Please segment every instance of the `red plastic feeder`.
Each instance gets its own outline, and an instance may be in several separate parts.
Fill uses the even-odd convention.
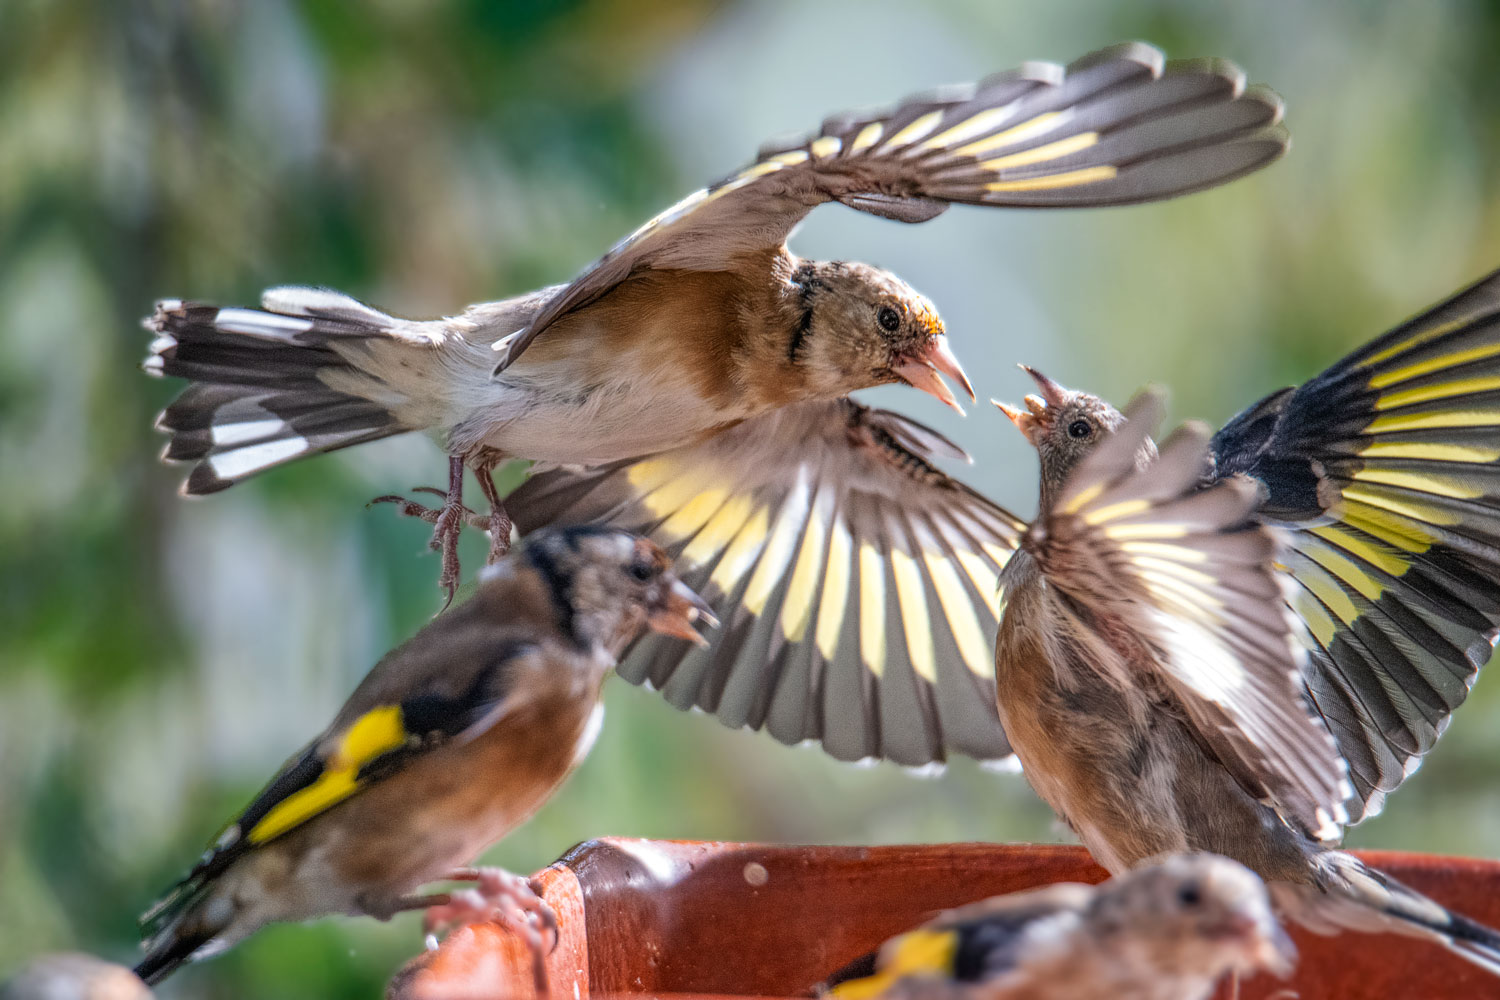
[[[1059,881],[1098,882],[1107,876],[1080,846],[966,844],[876,847],[803,847],[609,838],[583,843],[539,874],[544,896],[558,915],[561,941],[547,961],[553,1000],[577,1000],[618,994],[806,997],[823,977],[940,910],[995,895]],[[1500,981],[1432,943],[1391,935],[1322,937],[1291,928],[1301,959],[1289,982],[1261,976],[1240,985],[1243,1000],[1296,996],[1306,1000],[1471,1000],[1500,997]],[[533,998],[531,962],[520,941],[491,924],[457,930],[434,952],[415,958],[393,979],[388,996],[394,1000],[476,1000],[491,997]],[[1467,917],[1500,926],[1500,862],[1364,850],[1358,856]]]

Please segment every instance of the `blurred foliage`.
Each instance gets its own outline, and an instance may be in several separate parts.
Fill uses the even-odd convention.
[[[412,315],[433,315],[565,278],[663,204],[742,163],[767,135],[814,125],[827,113],[1040,58],[1066,60],[1104,43],[1138,36],[1180,55],[1228,55],[1286,96],[1295,151],[1272,170],[1219,191],[1152,208],[1035,215],[957,211],[915,229],[831,209],[815,214],[794,245],[805,254],[861,257],[892,267],[937,299],[981,391],[1003,396],[1024,390],[1009,365],[1020,359],[1120,399],[1148,379],[1173,386],[1176,413],[1222,419],[1271,388],[1308,377],[1347,349],[1500,263],[1500,5],[1472,0],[1401,4],[1127,0],[779,3],[440,0],[7,0],[0,4],[0,877],[0,972],[39,950],[76,947],[128,960],[136,915],[285,756],[322,725],[378,654],[418,627],[438,606],[424,526],[361,506],[371,496],[441,477],[442,456],[424,439],[390,441],[279,471],[202,503],[178,499],[150,420],[176,389],[138,373],[146,337],[133,325],[158,295],[249,302],[269,283],[324,283]],[[941,778],[919,781],[891,767],[853,768],[665,708],[653,694],[613,684],[605,734],[589,762],[550,806],[491,855],[517,871],[539,867],[582,838],[602,834],[839,842],[1060,837],[1022,781],[956,761]],[[415,918],[273,928],[222,958],[185,972],[166,996],[368,998],[419,941]],[[1500,696],[1486,680],[1425,769],[1353,843],[1500,855]],[[1033,509],[1033,459],[982,412],[961,423],[914,394],[884,391],[872,397],[940,425],[982,459],[964,475],[1022,513]]]

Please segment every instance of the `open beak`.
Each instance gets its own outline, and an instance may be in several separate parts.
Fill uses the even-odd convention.
[[[948,346],[946,335],[938,335],[932,339],[929,347],[914,360],[895,366],[894,372],[910,385],[933,396],[962,415],[964,411],[954,395],[940,375],[947,375],[958,383],[972,401],[976,398],[971,384],[956,357]]]
[[[647,623],[652,630],[666,635],[690,641],[701,647],[707,647],[710,643],[695,629],[695,624],[701,621],[711,627],[716,627],[718,622],[709,605],[692,590],[679,580],[673,579],[663,607],[651,614]]]
[[[1042,395],[1028,394],[1023,400],[1025,409],[995,400],[990,400],[1015,426],[1028,440],[1035,444],[1038,436],[1049,428],[1053,412],[1065,405],[1067,398],[1065,389],[1050,378],[1024,364],[1018,366],[1032,378],[1040,389]]]
[[[1063,407],[1068,402],[1067,390],[1047,376],[1029,366],[1022,364],[1017,366],[1033,379],[1047,404],[1059,408]]]

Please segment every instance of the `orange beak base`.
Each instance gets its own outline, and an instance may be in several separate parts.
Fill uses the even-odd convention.
[[[1006,403],[990,400],[1034,446],[1038,437],[1050,428],[1053,412],[1067,404],[1066,390],[1052,379],[1025,365],[1019,365],[1036,383],[1042,395],[1028,394],[1023,400],[1025,410]]]
[[[694,626],[701,621],[711,627],[717,627],[718,621],[711,609],[698,595],[679,580],[674,579],[666,598],[664,606],[650,615],[647,622],[649,628],[662,634],[687,640],[701,647],[707,647],[710,643]]]

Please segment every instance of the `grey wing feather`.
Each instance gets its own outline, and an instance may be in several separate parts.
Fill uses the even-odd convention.
[[[1284,816],[1315,837],[1334,838],[1346,816],[1342,805],[1349,792],[1345,767],[1326,728],[1304,699],[1302,681],[1305,660],[1275,567],[1283,546],[1274,531],[1251,520],[1260,499],[1257,485],[1239,478],[1199,489],[1207,455],[1208,434],[1200,425],[1183,428],[1166,441],[1157,460],[1143,463],[1141,449],[1162,408],[1154,393],[1130,406],[1128,423],[1077,466],[1062,495],[1023,542],[1055,585],[1098,613],[1126,622],[1154,651],[1151,664],[1177,698],[1197,736],[1250,793],[1273,802]]]
[[[1166,63],[1160,50],[1129,42],[1093,53],[1066,67],[1034,62],[983,81],[913,96],[886,113],[830,116],[815,135],[765,146],[754,164],[670,207],[619,243],[544,307],[525,330],[508,342],[497,371],[514,362],[538,334],[566,313],[595,301],[641,268],[726,269],[743,254],[773,251],[813,207],[831,200],[889,219],[911,223],[932,219],[952,203],[1032,207],[1082,207],[1136,203],[1179,195],[1224,183],[1276,160],[1288,147],[1280,99],[1269,90],[1244,87],[1244,73],[1222,59]]]
[[[1219,475],[1247,474],[1267,491],[1259,516],[1286,528],[1290,539],[1284,574],[1310,657],[1307,685],[1349,764],[1355,792],[1348,809],[1355,820],[1379,813],[1384,797],[1414,771],[1439,737],[1491,655],[1500,622],[1500,473],[1495,418],[1500,372],[1500,276],[1499,271],[1355,351],[1301,387],[1274,393],[1231,420],[1213,439]]]
[[[962,454],[951,442],[912,421],[846,401],[795,405],[739,425],[698,446],[584,472],[553,470],[536,474],[506,501],[521,531],[564,521],[604,521],[652,535],[676,558],[683,580],[710,601],[722,624],[709,649],[688,649],[646,636],[624,657],[618,672],[633,683],[649,683],[678,708],[699,707],[730,725],[767,730],[786,744],[815,740],[838,759],[883,758],[916,767],[943,760],[950,751],[990,760],[1011,754],[996,712],[993,667],[998,575],[1018,539],[1021,522],[932,466],[933,453]]]

